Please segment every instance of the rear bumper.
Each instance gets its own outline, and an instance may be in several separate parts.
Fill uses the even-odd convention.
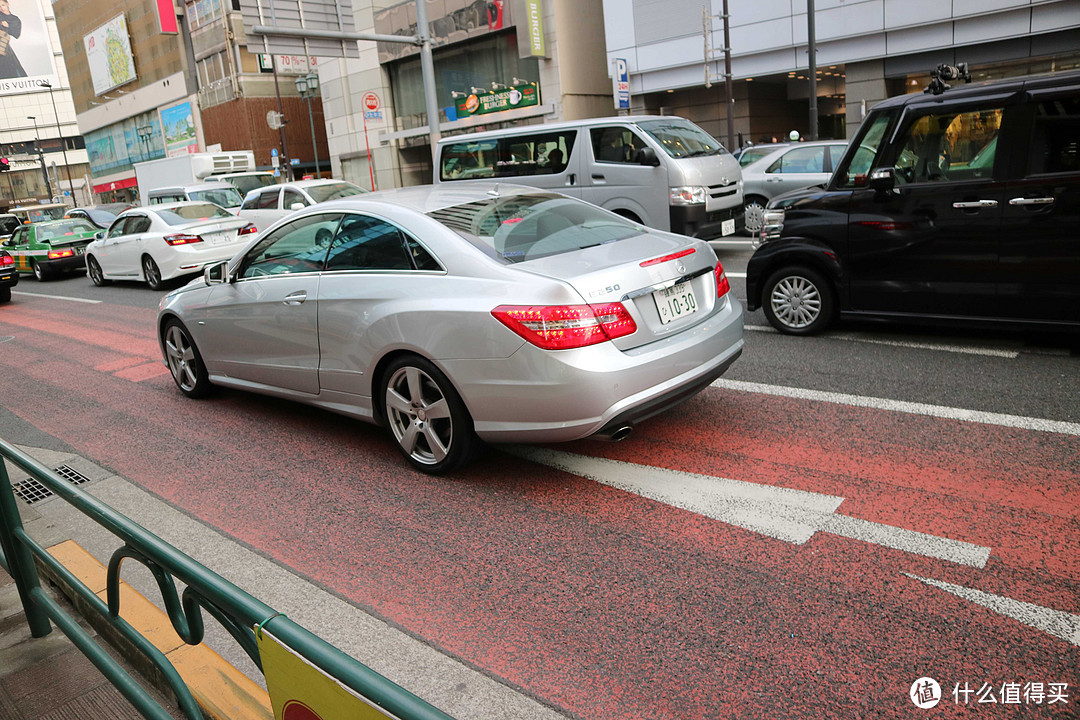
[[[15,270],[0,272],[0,287],[13,287],[17,285],[19,280],[19,273]]]
[[[84,254],[80,251],[73,255],[68,257],[53,260],[45,259],[40,259],[35,261],[46,271],[50,273],[77,272],[86,271]]]
[[[724,372],[741,353],[743,345],[743,312],[741,304],[730,293],[727,305],[708,320],[673,337],[628,351],[620,351],[610,342],[569,351],[544,351],[527,344],[508,359],[444,361],[448,375],[453,378],[473,418],[475,430],[482,439],[491,442],[562,442],[607,433],[656,415],[697,393]]]

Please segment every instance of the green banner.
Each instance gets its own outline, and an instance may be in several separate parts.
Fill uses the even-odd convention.
[[[487,114],[520,108],[539,105],[539,91],[536,83],[529,83],[511,87],[502,90],[485,92],[478,94],[471,94],[456,104],[458,118]]]

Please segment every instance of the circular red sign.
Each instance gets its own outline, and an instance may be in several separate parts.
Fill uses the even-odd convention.
[[[323,720],[318,714],[302,702],[295,700],[288,700],[282,710],[282,720]]]
[[[379,109],[381,103],[378,95],[373,92],[368,92],[363,95],[362,99],[362,103],[366,111],[375,111]]]

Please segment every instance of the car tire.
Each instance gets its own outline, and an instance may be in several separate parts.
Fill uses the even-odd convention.
[[[11,287],[5,287],[0,289],[0,303],[10,302],[11,298]]]
[[[143,255],[141,262],[142,270],[144,279],[151,290],[161,290],[164,286],[161,276],[160,269],[152,257],[148,255]]]
[[[790,266],[774,272],[765,283],[762,294],[762,306],[769,323],[782,333],[794,335],[812,335],[820,332],[829,326],[833,321],[836,310],[835,292],[830,282],[819,272],[808,267]]]
[[[40,282],[46,281],[50,276],[50,274],[40,263],[32,262],[32,272],[35,279]]]
[[[745,201],[744,206],[745,231],[752,236],[758,234],[762,228],[765,206],[767,203],[766,199],[754,197]]]
[[[432,362],[417,356],[403,356],[392,361],[382,374],[383,421],[396,445],[413,467],[428,474],[439,475],[449,473],[471,460],[480,442],[474,432],[472,420],[463,402],[448,378]]]
[[[197,348],[187,329],[180,321],[173,319],[165,323],[162,330],[162,341],[169,370],[177,386],[183,394],[190,398],[203,398],[211,391],[212,387],[205,365]]]
[[[94,285],[99,287],[111,284],[111,281],[104,278],[102,270],[99,263],[92,255],[87,258],[87,271]]]

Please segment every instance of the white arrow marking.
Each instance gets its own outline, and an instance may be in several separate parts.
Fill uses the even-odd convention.
[[[990,548],[842,515],[835,513],[845,498],[811,492],[633,464],[621,461],[590,457],[529,446],[506,446],[505,450],[525,459],[574,474],[588,479],[794,544],[804,544],[817,532],[824,532],[963,565],[984,568],[990,556]]]
[[[968,601],[986,608],[1077,646],[1080,646],[1080,617],[1066,612],[1049,609],[1041,606],[933,579],[922,577],[908,573],[903,574],[930,586],[943,590]]]

